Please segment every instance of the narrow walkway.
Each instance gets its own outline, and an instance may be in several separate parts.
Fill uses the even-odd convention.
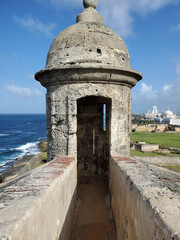
[[[71,240],[116,240],[115,233],[115,227],[112,212],[109,201],[109,192],[108,181],[102,178],[98,177],[82,177],[78,179],[78,199],[75,220],[71,237]]]

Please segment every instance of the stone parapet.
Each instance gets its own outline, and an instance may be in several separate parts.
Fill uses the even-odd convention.
[[[75,208],[77,176],[76,169],[76,162],[74,157],[60,157],[59,158],[31,171],[11,182],[2,184],[0,188],[0,239],[17,240],[23,239],[30,240],[42,240],[68,239],[69,236]]]
[[[145,156],[147,157],[141,156],[136,156],[138,157],[134,157],[132,158],[136,160],[137,161],[141,161],[145,162],[149,164],[158,165],[158,166],[177,165],[179,166],[180,164],[180,157],[176,157],[160,156]]]
[[[110,188],[111,202],[114,214],[116,224],[117,236],[118,240],[124,239],[135,240],[150,240],[154,239],[159,240],[165,239],[168,240],[172,239],[176,240],[180,240],[180,224],[179,220],[180,212],[180,175],[177,173],[173,173],[161,167],[149,164],[143,161],[127,158],[114,157],[111,161],[110,166]]]

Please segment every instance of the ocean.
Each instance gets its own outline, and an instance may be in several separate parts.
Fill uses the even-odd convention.
[[[0,114],[0,173],[8,167],[12,165],[12,161],[20,158],[25,155],[37,154],[39,151],[38,146],[39,142],[46,138],[46,114],[25,114],[27,115],[21,114]]]

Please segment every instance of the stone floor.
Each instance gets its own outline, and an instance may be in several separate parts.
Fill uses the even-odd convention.
[[[115,227],[112,212],[110,205],[109,198],[109,193],[108,182],[106,179],[98,177],[82,177],[78,179],[78,198],[76,214],[73,228],[71,238],[71,240],[116,240]]]

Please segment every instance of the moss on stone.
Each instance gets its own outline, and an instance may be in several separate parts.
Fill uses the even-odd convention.
[[[41,153],[42,157],[42,161],[45,161],[46,163],[47,159],[47,152],[43,152]]]

